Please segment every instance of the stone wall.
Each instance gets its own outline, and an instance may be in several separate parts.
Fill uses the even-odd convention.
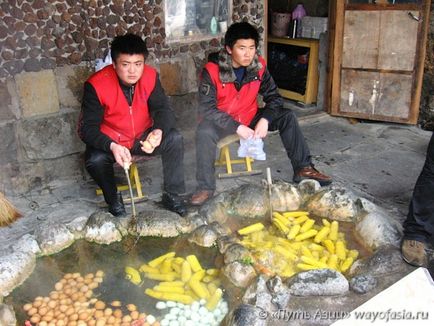
[[[165,43],[163,0],[2,0],[0,6],[0,138],[0,191],[9,194],[22,194],[31,190],[47,188],[52,181],[62,179],[71,180],[86,178],[82,156],[84,147],[76,134],[76,123],[80,109],[83,83],[92,72],[96,58],[103,58],[109,46],[109,41],[116,35],[132,32],[145,38],[150,53],[147,63],[157,68],[163,85],[175,108],[185,103],[184,95],[188,97],[197,90],[197,78],[208,54],[219,49],[221,45],[221,36],[190,43]],[[244,0],[233,0],[233,10],[232,21],[248,20],[258,26],[263,34],[264,1]]]

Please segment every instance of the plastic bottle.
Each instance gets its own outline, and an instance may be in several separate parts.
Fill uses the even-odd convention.
[[[210,23],[210,31],[212,35],[216,35],[217,33],[218,27],[217,20],[215,16],[213,16]]]
[[[295,8],[292,13],[293,26],[291,36],[296,37],[301,37],[302,26],[301,25],[301,21],[304,16],[306,16],[306,11],[303,5],[304,4],[299,3]]]

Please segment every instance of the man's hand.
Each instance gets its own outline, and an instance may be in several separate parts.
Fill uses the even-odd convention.
[[[146,140],[142,141],[140,141],[142,151],[143,151],[148,154],[151,154],[154,150],[157,147],[161,144],[162,136],[162,130],[160,129],[156,129],[151,132],[147,136]]]
[[[258,122],[255,127],[254,133],[254,137],[255,139],[260,138],[262,139],[266,137],[267,135],[269,122],[265,118],[261,118]]]
[[[239,125],[236,131],[240,138],[247,139],[252,138],[254,135],[254,130],[244,125]]]
[[[110,146],[110,148],[113,154],[116,161],[121,167],[125,168],[126,166],[128,169],[132,162],[132,159],[131,154],[128,148],[118,144],[112,142]]]

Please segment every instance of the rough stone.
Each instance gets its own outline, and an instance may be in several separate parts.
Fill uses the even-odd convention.
[[[5,254],[0,257],[0,296],[6,297],[12,290],[24,282],[27,278],[33,271],[36,263],[36,257],[33,253],[18,251],[9,252]]]
[[[15,313],[13,307],[5,304],[0,304],[0,325],[5,326],[15,326],[17,325],[17,321],[15,315]]]
[[[26,60],[24,64],[24,70],[27,72],[36,72],[41,71],[42,68],[39,60],[35,58],[30,58]]]
[[[358,202],[363,210],[367,213],[358,220],[355,226],[355,230],[359,236],[363,239],[363,243],[368,246],[373,250],[375,250],[380,247],[391,245],[397,247],[399,247],[403,232],[401,223],[394,219],[383,209],[365,199],[360,199]]]
[[[201,225],[190,233],[190,235],[188,239],[188,241],[196,244],[203,247],[211,247],[211,246],[215,245],[217,239],[221,234],[219,228],[214,225]],[[216,224],[218,223],[213,223]]]
[[[59,67],[55,69],[55,73],[57,84],[57,89],[59,98],[60,106],[63,108],[79,108],[81,104],[83,85],[85,81],[90,75],[90,71],[85,67],[74,67],[67,65],[68,66]]]
[[[122,234],[126,231],[122,223],[121,219],[114,217],[110,213],[104,212],[99,211],[92,214],[89,218],[85,227],[84,232],[84,236],[87,241],[95,242],[101,244],[108,244],[122,240]]]
[[[364,274],[366,275],[359,275],[352,278],[349,283],[350,289],[355,292],[359,294],[363,294],[368,292],[375,288],[377,285],[377,279],[373,276],[369,274]]]
[[[267,281],[267,286],[272,296],[272,302],[276,305],[278,309],[282,309],[286,308],[290,299],[290,295],[288,287],[283,283],[281,278],[278,276],[274,276]]]
[[[19,118],[18,111],[18,104],[16,100],[16,95],[15,90],[16,92],[15,84],[12,78],[4,81],[0,81],[0,121],[6,121],[10,119]]]
[[[228,247],[224,254],[224,263],[227,264],[237,261],[248,265],[249,264],[254,261],[253,257],[249,250],[245,248],[245,247],[238,243],[234,243]]]
[[[22,146],[27,158],[32,160],[41,159],[52,159],[75,153],[82,152],[83,146],[76,132],[77,112],[68,112],[61,115],[36,119],[27,119],[22,121],[19,130],[19,136]]]
[[[309,296],[313,295],[317,296],[334,295],[342,295],[349,291],[349,284],[346,278],[340,273],[334,270],[328,269],[317,269],[299,273],[289,279],[287,284],[290,292],[292,295],[303,296]]]
[[[35,233],[35,237],[41,249],[41,255],[50,255],[59,252],[64,249],[70,246],[74,241],[74,236],[68,229],[65,225],[62,224],[46,223],[41,225],[36,229]]]
[[[246,265],[236,261],[233,262],[228,264],[222,269],[224,274],[235,286],[243,288],[247,287],[250,283],[256,276],[256,273],[254,269],[251,265]]]
[[[42,252],[37,241],[36,240],[35,236],[30,234],[25,234],[17,241],[12,244],[11,248],[15,251],[19,251],[32,253],[37,256],[39,256]]]
[[[264,188],[256,185],[250,184],[245,184],[240,187],[235,191],[231,192],[231,198],[230,205],[227,212],[231,215],[240,217],[248,219],[251,219],[265,216],[268,211],[268,195]]]
[[[16,125],[12,122],[1,125],[0,132],[0,139],[2,140],[0,144],[0,164],[5,164],[17,161],[17,152],[16,133],[15,129]]]
[[[261,309],[252,305],[246,304],[241,304],[229,313],[228,319],[227,326],[266,326],[266,318],[267,313]]]
[[[320,191],[321,187],[320,183],[318,181],[311,179],[306,179],[301,181],[298,185],[298,189],[303,199],[303,201],[306,201],[308,197],[313,196],[316,192]]]
[[[296,187],[288,183],[280,182],[275,182],[272,186],[272,191],[271,198],[272,206],[273,210],[287,212],[285,211],[289,211],[298,210],[302,202],[302,198]]]
[[[54,74],[52,70],[43,70],[45,71],[22,73],[15,76],[15,80],[18,88],[18,94],[24,117],[30,117],[45,114],[54,113],[59,111],[59,103],[56,84]],[[37,89],[34,85],[38,85]]]
[[[274,311],[276,307],[272,302],[272,296],[269,291],[266,284],[266,279],[261,274],[257,279],[257,281],[251,284],[246,291],[242,299],[242,303],[251,304],[262,309],[266,311]]]
[[[87,216],[79,216],[70,222],[66,224],[67,229],[74,235],[74,239],[76,240],[81,239],[84,237],[84,232],[86,224],[87,224],[88,218]]]
[[[350,222],[354,221],[358,214],[358,209],[355,203],[356,198],[350,191],[343,188],[332,188],[319,192],[310,198],[307,207],[310,212],[315,215],[328,218],[334,220]]]

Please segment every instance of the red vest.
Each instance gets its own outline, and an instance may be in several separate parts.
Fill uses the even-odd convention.
[[[249,125],[256,114],[258,109],[257,100],[257,96],[259,92],[262,77],[265,71],[266,64],[263,58],[259,56],[259,62],[263,65],[259,72],[259,78],[256,79],[248,83],[243,85],[239,91],[236,88],[233,82],[229,83],[222,83],[219,77],[219,68],[218,64],[209,61],[205,66],[216,88],[217,104],[218,109],[227,113],[236,121],[237,121],[244,125]]]
[[[88,81],[94,88],[101,104],[104,109],[103,121],[100,127],[100,131],[109,137],[115,142],[131,149],[135,140],[139,138],[145,130],[149,129],[153,124],[152,118],[150,117],[148,105],[148,99],[155,86],[157,72],[152,67],[145,65],[142,77],[135,85],[132,105],[130,107],[120,85],[117,75],[112,65],[110,65],[92,75]]]

